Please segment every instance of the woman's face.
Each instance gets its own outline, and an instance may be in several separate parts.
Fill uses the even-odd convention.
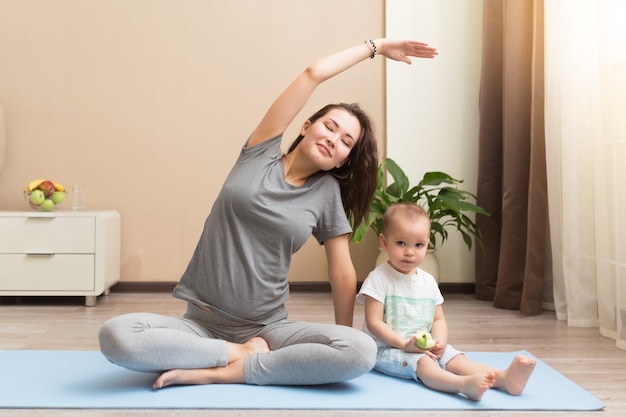
[[[302,141],[299,145],[319,167],[320,170],[327,171],[340,166],[345,162],[361,134],[361,127],[357,118],[347,111],[341,108],[334,108],[313,123],[309,121],[305,122],[300,133],[303,137]]]

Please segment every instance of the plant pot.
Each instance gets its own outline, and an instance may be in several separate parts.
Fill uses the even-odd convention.
[[[440,280],[440,267],[438,258],[436,255],[436,249],[429,249],[423,262],[420,268],[425,271],[432,275],[439,284]],[[380,265],[388,260],[387,252],[379,249],[379,254],[376,261],[376,266]]]

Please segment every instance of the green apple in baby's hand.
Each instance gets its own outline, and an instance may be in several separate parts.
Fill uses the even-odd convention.
[[[427,350],[428,350],[434,347],[435,343],[435,341],[432,337],[432,335],[428,332],[422,331],[418,331],[416,334],[416,346],[422,349]]]

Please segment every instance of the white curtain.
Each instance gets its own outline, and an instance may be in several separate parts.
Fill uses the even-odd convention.
[[[545,47],[546,81],[545,85],[547,174],[548,178],[550,233],[552,247],[555,309],[558,319],[567,320],[569,325],[580,327],[598,327],[601,334],[616,340],[617,348],[626,349],[626,44],[626,0],[545,0]]]

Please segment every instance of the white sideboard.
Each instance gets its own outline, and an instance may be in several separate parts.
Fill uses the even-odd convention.
[[[121,222],[119,212],[112,210],[103,211],[0,211],[0,296],[85,296],[85,306],[95,306],[99,295],[109,293],[110,289],[120,279],[120,234]]]

